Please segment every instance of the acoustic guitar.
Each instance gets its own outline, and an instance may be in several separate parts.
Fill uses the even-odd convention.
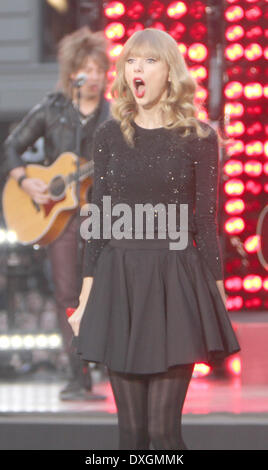
[[[3,212],[7,228],[16,232],[17,238],[19,242],[25,245],[36,244],[44,246],[54,241],[63,231],[71,218],[76,211],[78,206],[78,202],[76,192],[76,183],[79,177],[80,185],[80,207],[87,202],[87,194],[93,182],[94,165],[93,161],[88,162],[84,159],[70,152],[64,152],[51,165],[46,167],[38,164],[30,164],[25,167],[26,175],[31,178],[37,178],[43,180],[48,186],[48,192],[50,196],[50,201],[46,204],[38,204],[20,187],[15,179],[10,176],[3,189]],[[79,174],[77,174],[77,158],[79,158],[80,165],[79,170]]]

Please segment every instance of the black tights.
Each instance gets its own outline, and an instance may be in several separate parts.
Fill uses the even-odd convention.
[[[119,449],[142,449],[144,450],[149,449],[150,439],[155,450],[159,450],[174,449],[183,450],[187,449],[182,437],[181,426],[182,411],[187,391],[192,375],[194,364],[184,364],[171,367],[165,372],[153,374],[133,374],[116,372],[108,369],[109,378],[117,408],[119,431]]]

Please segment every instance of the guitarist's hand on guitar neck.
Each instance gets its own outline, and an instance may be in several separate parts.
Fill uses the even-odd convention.
[[[41,204],[45,204],[49,202],[50,198],[49,194],[45,194],[47,191],[48,187],[49,186],[40,179],[34,178],[26,178],[21,182],[21,187],[36,203]]]

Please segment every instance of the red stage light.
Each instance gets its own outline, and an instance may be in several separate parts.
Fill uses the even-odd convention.
[[[268,277],[267,277],[263,279],[263,289],[268,291]]]
[[[234,64],[230,63],[229,67],[226,71],[227,74],[230,80],[232,79],[232,80],[236,78],[237,77],[242,76],[240,75],[244,72],[243,71],[242,67],[238,64]]]
[[[199,23],[195,23],[190,27],[189,32],[190,36],[192,37],[194,41],[199,41],[203,40],[207,32],[207,28],[204,23],[198,22]]]
[[[245,220],[240,217],[232,217],[226,221],[224,227],[226,232],[231,235],[238,234],[242,233],[245,228]]]
[[[245,173],[249,175],[249,176],[256,177],[260,176],[262,173],[262,165],[260,162],[253,160],[249,160],[251,161],[247,161],[244,165],[244,169]]]
[[[108,47],[108,54],[111,60],[116,60],[117,58],[120,54],[123,48],[123,45],[121,44],[117,44],[113,45],[110,45],[110,47]]]
[[[132,36],[133,33],[137,31],[143,30],[144,29],[144,25],[142,23],[136,22],[131,22],[133,23],[129,24],[127,29],[126,34],[128,37]]]
[[[251,105],[251,103],[248,103],[247,106],[247,115],[254,117],[255,116],[259,116],[261,115],[263,110],[262,107],[262,106],[255,104]]]
[[[226,85],[224,90],[225,96],[229,99],[236,99],[242,96],[243,92],[243,87],[241,83],[237,81],[234,81],[230,82]]]
[[[262,10],[257,6],[255,6],[251,8],[247,10],[246,9],[245,16],[249,21],[257,21],[262,15]]]
[[[252,43],[247,46],[244,51],[244,54],[247,59],[247,60],[252,61],[258,60],[262,55],[263,53],[262,48],[259,44],[255,43]]]
[[[169,30],[169,34],[177,41],[181,40],[186,30],[186,28],[184,24],[179,22],[173,22],[170,26]]]
[[[225,209],[226,213],[233,215],[237,215],[242,213],[243,212],[245,208],[245,204],[243,200],[238,198],[231,198],[233,199],[229,199],[225,204]]]
[[[203,377],[208,375],[211,371],[211,366],[208,365],[203,363],[196,363],[194,367],[193,374],[193,376],[194,378],[199,377]]]
[[[115,66],[112,66],[109,70],[107,74],[107,77],[109,81],[114,80],[114,79],[116,76],[116,71]]]
[[[264,153],[265,157],[268,157],[268,142],[267,140],[264,144]]]
[[[225,193],[229,195],[230,196],[238,196],[244,193],[245,187],[243,182],[241,181],[243,180],[235,179],[229,179],[224,185],[224,187]]]
[[[245,145],[245,151],[246,155],[251,156],[260,156],[263,152],[263,145],[261,141],[259,141],[255,140],[255,141],[250,142]]]
[[[127,16],[133,19],[138,19],[144,14],[145,10],[143,3],[135,0],[131,2],[130,2],[128,6],[127,12]]]
[[[227,40],[232,41],[236,41],[240,39],[244,36],[245,32],[243,27],[240,25],[235,25],[228,27],[225,33],[225,36]]]
[[[237,102],[233,102],[231,103],[226,103],[224,107],[224,112],[227,117],[227,115],[231,118],[237,117],[241,117],[244,113],[244,107],[242,103]]]
[[[246,299],[245,302],[245,308],[250,309],[255,309],[261,306],[262,304],[262,302],[260,298],[259,297],[255,297],[255,298]]]
[[[201,81],[206,79],[207,77],[207,68],[203,66],[199,65],[196,65],[189,68],[191,76],[197,81]]]
[[[198,119],[205,122],[208,120],[208,114],[206,109],[204,107],[203,109],[199,109],[197,113],[197,119]]]
[[[229,311],[234,310],[240,310],[243,306],[243,299],[241,296],[238,296],[234,297],[228,297],[227,300],[227,308]]]
[[[245,187],[246,191],[252,194],[257,195],[262,191],[262,185],[256,181],[248,180],[245,185]]]
[[[112,19],[117,19],[123,15],[124,15],[125,11],[125,7],[123,3],[122,2],[112,1],[113,2],[109,2],[107,6],[105,6],[104,11],[104,15]]]
[[[165,8],[163,3],[157,0],[155,0],[149,3],[151,4],[148,6],[147,13],[152,19],[157,19],[161,17],[164,12]]]
[[[246,38],[251,39],[255,39],[260,38],[263,34],[262,28],[259,26],[252,26],[251,28],[247,29],[245,34]]]
[[[231,274],[234,272],[238,271],[241,267],[242,262],[241,257],[237,257],[227,260],[226,261],[226,271]],[[231,237],[231,240],[232,244],[237,245],[238,242],[240,244],[241,241],[239,237]]]
[[[237,176],[242,174],[243,172],[243,166],[242,162],[238,160],[231,159],[227,161],[224,166],[224,172],[229,176]]]
[[[264,174],[268,175],[268,162],[266,164],[265,162],[263,168]]]
[[[109,23],[106,27],[104,31],[105,34],[108,39],[114,41],[119,40],[123,38],[125,34],[125,29],[123,24],[122,23],[118,23],[114,22],[113,23]]]
[[[247,206],[248,212],[251,212],[251,214],[255,215],[259,213],[262,205],[258,199],[259,198],[255,198],[252,200],[247,202]],[[248,219],[248,227],[251,231],[253,227],[253,231],[255,230],[254,223],[252,219]]]
[[[203,44],[201,43],[192,43],[188,49],[188,56],[192,61],[196,62],[200,62],[204,61],[207,57],[208,53],[207,47]]]
[[[242,140],[238,140],[238,139],[234,141],[234,142],[227,145],[227,151],[228,155],[232,156],[242,154],[244,150],[244,143]]]
[[[110,101],[112,100],[112,96],[110,91],[108,89],[105,93],[105,95],[104,95],[107,100]]]
[[[244,245],[245,250],[249,253],[256,253],[260,248],[260,236],[258,235],[254,235],[250,236],[245,240]]]
[[[244,17],[244,11],[242,7],[238,6],[232,6],[228,8],[227,8],[225,12],[225,17],[227,21],[232,22],[236,22],[240,20]]]
[[[206,6],[203,1],[198,0],[193,1],[189,2],[189,15],[196,19],[200,19],[205,15],[206,11]]]
[[[245,85],[244,90],[244,94],[247,99],[252,99],[252,100],[261,98],[263,93],[263,90],[261,84],[257,82],[253,83],[249,83]]]
[[[224,283],[225,287],[228,291],[238,291],[242,289],[242,281],[241,277],[237,276],[233,276],[231,277],[226,279]]]
[[[257,292],[261,290],[262,288],[262,279],[259,275],[253,274],[248,274],[243,280],[243,289],[249,292]]]
[[[238,60],[242,58],[244,54],[244,50],[242,45],[238,43],[236,43],[229,45],[225,50],[225,56],[228,60],[233,61],[234,61]]]
[[[207,99],[208,93],[207,89],[204,88],[199,85],[196,91],[195,98],[197,102],[203,102]]]
[[[159,29],[160,30],[165,31],[166,29],[165,25],[163,23],[159,22],[155,21],[157,22],[152,23],[150,27],[155,29]]]
[[[243,135],[245,132],[245,126],[244,122],[240,121],[235,121],[231,123],[226,125],[225,130],[227,135],[230,136],[235,137]]]
[[[261,133],[263,129],[262,123],[259,121],[255,121],[247,126],[246,131],[247,135],[251,137],[252,136],[254,137],[255,135]]]
[[[187,46],[183,43],[178,43],[178,47],[181,53],[184,57],[187,55]]]
[[[233,375],[235,376],[239,376],[241,373],[241,360],[239,356],[237,355],[234,356],[227,359],[226,360],[226,367],[229,372]]]
[[[179,19],[186,14],[187,10],[187,7],[185,3],[181,1],[176,1],[178,2],[173,2],[168,6],[167,11],[167,16],[174,19]]]

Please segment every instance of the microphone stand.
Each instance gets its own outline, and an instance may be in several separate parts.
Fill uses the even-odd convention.
[[[76,130],[76,147],[75,145],[77,158],[76,165],[77,176],[76,187],[76,195],[77,197],[78,207],[80,207],[80,182],[79,178],[81,149],[81,133],[82,127],[80,123],[79,113],[80,111],[80,103],[81,97],[80,86],[77,91],[77,108],[78,116]]]
[[[77,157],[76,162],[76,176],[75,180],[76,184],[76,189],[75,194],[76,192],[77,206],[77,215],[76,213],[77,221],[77,254],[78,266],[80,266],[80,253],[81,255],[80,249],[81,245],[80,232],[80,179],[79,181],[80,164],[81,144],[82,126],[80,122],[80,116],[79,118],[80,109],[81,93],[80,89],[83,83],[75,83],[77,84],[72,86],[77,89],[77,103],[75,107],[77,111],[76,131],[75,136],[75,152]]]
[[[75,148],[75,152],[77,157],[76,164],[76,191],[77,205],[78,203],[77,210],[77,219],[78,229],[77,233],[78,261],[79,266],[80,264],[80,248],[82,241],[80,237],[80,229],[79,225],[80,219],[80,182],[79,177],[80,167],[81,145],[82,126],[80,122],[80,116],[79,118],[80,110],[81,92],[81,88],[87,80],[87,75],[82,73],[77,76],[76,80],[72,82],[73,90],[77,88],[77,102],[75,107],[77,111],[76,131]]]

